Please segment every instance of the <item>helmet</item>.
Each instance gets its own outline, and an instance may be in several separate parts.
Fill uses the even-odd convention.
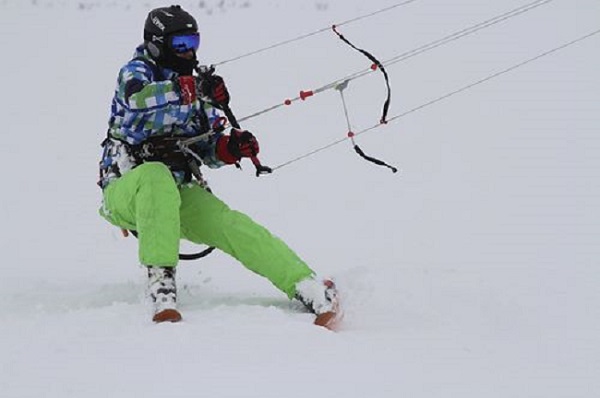
[[[191,74],[192,69],[197,63],[196,59],[188,60],[176,56],[172,43],[173,37],[181,35],[198,35],[198,26],[195,19],[178,5],[174,5],[169,7],[163,7],[152,10],[147,16],[144,27],[144,43],[149,53],[155,60],[158,64],[172,69],[181,74]],[[195,51],[200,40],[197,38]]]

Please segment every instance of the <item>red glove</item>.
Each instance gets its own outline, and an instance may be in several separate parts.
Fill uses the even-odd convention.
[[[181,100],[182,105],[188,105],[196,100],[196,93],[195,78],[192,76],[181,76],[177,78],[177,85]]]
[[[222,77],[217,75],[204,76],[205,77],[198,81],[198,90],[203,97],[208,97],[209,99],[217,104],[228,105],[230,100],[230,96],[227,88]]]
[[[230,135],[225,135],[218,140],[216,150],[218,158],[227,164],[232,164],[237,162],[243,157],[255,157],[259,152],[259,145],[255,136],[247,130],[243,130],[232,128]]]

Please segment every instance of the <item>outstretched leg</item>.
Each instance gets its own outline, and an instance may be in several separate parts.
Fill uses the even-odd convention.
[[[265,277],[292,299],[296,294],[296,284],[314,274],[305,262],[279,238],[270,233],[267,229],[255,222],[245,214],[231,209],[223,202],[215,196],[197,185],[188,185],[180,189],[181,201],[181,232],[183,237],[195,243],[201,243],[216,247],[237,259],[248,269]]]

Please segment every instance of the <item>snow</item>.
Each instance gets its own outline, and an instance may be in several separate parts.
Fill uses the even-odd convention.
[[[3,266],[0,281],[0,397],[318,397],[594,397],[600,395],[600,300],[598,270],[600,223],[599,149],[600,80],[597,36],[356,138],[366,152],[401,168],[398,174],[363,161],[346,142],[277,170],[274,175],[255,179],[250,162],[241,172],[232,168],[206,172],[214,191],[230,205],[251,215],[284,239],[323,276],[334,276],[346,302],[346,325],[337,334],[311,325],[312,317],[266,282],[221,253],[179,267],[180,302],[184,323],[154,326],[143,301],[144,271],[137,264],[136,240],[126,239],[98,216],[97,164],[117,71],[137,46],[147,10],[165,4],[151,1],[1,0],[0,11],[3,142],[0,160],[3,184],[0,209]],[[599,1],[556,1],[391,67],[392,117],[599,28]],[[299,1],[181,1],[199,20],[202,34],[201,57],[206,63],[217,62],[395,4],[392,0]],[[328,32],[217,68],[232,90],[234,110],[239,118],[368,67],[368,61]],[[351,40],[384,60],[528,3],[522,0],[418,1],[339,28]],[[247,121],[244,125],[260,137],[263,163],[273,167],[345,136],[346,126],[338,93],[329,91]],[[385,94],[382,76],[375,73],[351,82],[346,94],[353,129],[360,130],[377,124]]]

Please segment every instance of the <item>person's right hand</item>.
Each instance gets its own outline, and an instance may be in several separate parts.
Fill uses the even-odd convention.
[[[176,83],[182,104],[184,105],[188,105],[196,100],[196,95],[195,78],[192,76],[179,76]]]

